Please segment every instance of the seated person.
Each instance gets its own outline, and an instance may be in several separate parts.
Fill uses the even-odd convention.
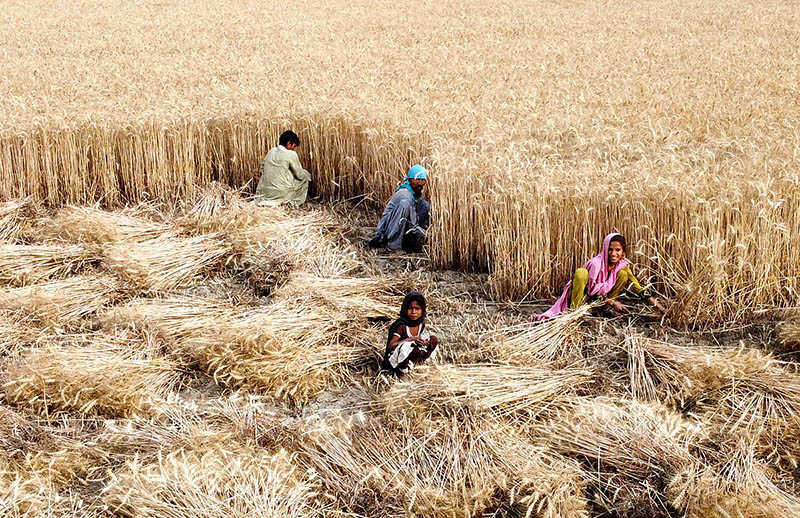
[[[415,165],[409,169],[405,182],[398,187],[387,205],[378,225],[375,236],[366,243],[371,248],[387,247],[393,250],[404,250],[408,252],[422,252],[429,224],[430,204],[424,197],[423,190],[426,186],[428,171],[420,165]]]
[[[282,133],[279,138],[279,145],[270,149],[261,165],[261,177],[255,192],[255,202],[260,206],[273,206],[288,203],[299,205],[303,204],[306,200],[311,175],[301,166],[296,150],[300,145],[299,137],[291,130]]]
[[[608,308],[617,313],[624,313],[628,309],[616,298],[627,288],[660,311],[664,310],[660,303],[641,285],[633,274],[626,256],[626,239],[618,233],[612,233],[605,236],[602,252],[589,260],[583,267],[577,269],[571,282],[566,285],[560,299],[546,312],[534,317],[539,320],[552,318],[569,308],[576,309],[585,302],[604,298]]]
[[[403,374],[412,369],[414,365],[425,361],[433,355],[438,344],[437,337],[427,332],[425,323],[426,311],[426,303],[425,298],[419,291],[412,291],[406,295],[401,306],[400,317],[390,326],[385,353],[382,364],[382,368],[397,374]]]

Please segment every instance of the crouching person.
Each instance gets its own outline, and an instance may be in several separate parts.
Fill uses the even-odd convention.
[[[420,165],[415,165],[410,168],[403,184],[398,187],[387,205],[378,225],[375,236],[366,243],[370,248],[378,248],[387,247],[393,250],[404,250],[408,252],[421,252],[424,245],[430,220],[430,203],[425,199],[423,191],[426,185],[428,173],[426,169]]]
[[[664,307],[639,282],[631,270],[631,264],[626,258],[627,243],[625,237],[617,233],[610,233],[604,239],[601,252],[575,271],[572,281],[565,286],[561,296],[548,311],[540,315],[534,315],[533,319],[542,320],[552,318],[569,309],[576,309],[584,304],[603,299],[606,307],[614,313],[621,314],[629,311],[617,298],[627,288],[644,301],[653,306],[660,312],[665,312]]]
[[[288,203],[300,206],[306,201],[311,175],[301,165],[296,150],[300,145],[300,139],[293,131],[289,130],[282,133],[279,138],[279,145],[270,149],[262,163],[260,180],[256,189],[255,200],[259,206],[273,206]]]
[[[438,338],[427,331],[425,323],[426,311],[426,303],[425,298],[419,291],[412,291],[406,295],[401,306],[400,317],[390,326],[385,353],[382,364],[383,369],[402,375],[412,369],[414,365],[424,362],[434,354],[438,345]]]

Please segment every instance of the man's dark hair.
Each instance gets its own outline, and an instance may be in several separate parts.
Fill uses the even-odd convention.
[[[621,246],[624,252],[627,254],[627,243],[625,237],[619,234],[618,234],[611,238],[610,242],[608,243],[614,242],[618,242]]]
[[[285,147],[286,145],[291,143],[296,145],[300,145],[300,140],[297,134],[290,130],[287,130],[282,133],[279,138],[279,144]]]

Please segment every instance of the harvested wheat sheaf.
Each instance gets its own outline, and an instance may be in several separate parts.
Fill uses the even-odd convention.
[[[324,211],[303,212],[286,207],[259,207],[252,202],[243,199],[240,192],[215,182],[200,192],[181,214],[175,218],[176,224],[192,235],[202,235],[210,233],[224,234],[231,239],[236,256],[233,261],[240,262],[243,269],[256,271],[266,277],[276,277],[272,284],[279,284],[292,269],[303,269],[319,276],[342,276],[358,267],[354,251],[345,245],[341,235],[341,224]]]
[[[660,398],[677,401],[680,406],[692,405],[693,412],[698,413],[727,433],[735,433],[743,431],[756,432],[765,429],[790,430],[800,426],[800,376],[795,365],[777,360],[757,350],[741,348],[707,348],[678,346],[638,336],[629,336],[625,342],[629,362],[628,366],[632,393],[637,397],[648,399]]]
[[[124,305],[113,306],[105,310],[97,319],[107,328],[133,326],[154,331],[164,338],[176,343],[224,328],[229,320],[235,317],[237,310],[230,302],[224,300],[191,296],[182,296],[172,295],[164,298],[144,299],[135,299]]]
[[[103,500],[116,515],[134,518],[160,518],[166,516],[177,518],[195,518],[199,513],[208,518],[229,518],[233,516],[258,516],[300,518],[315,516],[317,511],[314,501],[315,487],[298,472],[291,455],[284,453],[271,454],[230,443],[220,443],[201,449],[183,449],[170,453],[149,464],[144,464],[137,459],[127,462],[123,469],[113,474],[104,491]]]
[[[161,237],[138,243],[109,243],[103,247],[103,263],[123,280],[128,288],[148,294],[162,293],[189,286],[204,274],[221,266],[232,252],[231,244],[220,235],[205,235],[189,238],[177,238]]]
[[[274,299],[278,304],[283,303],[292,307],[320,307],[330,311],[344,314],[350,319],[357,319],[367,317],[388,317],[394,315],[401,303],[403,294],[394,289],[392,279],[375,277],[324,277],[302,272],[291,274],[285,285],[275,293]]]
[[[31,202],[26,198],[0,203],[0,243],[8,242],[13,243],[22,232],[25,213]]]
[[[3,377],[3,388],[6,400],[16,405],[34,410],[45,416],[56,411],[74,412],[84,416],[126,416],[151,412],[153,403],[165,397],[178,382],[176,366],[169,360],[152,355],[152,346],[124,337],[108,337],[97,333],[63,338],[64,344],[47,346],[23,352],[20,357],[9,365]]]
[[[80,272],[88,266],[98,262],[100,258],[98,253],[80,245],[57,245],[53,244],[37,245],[0,244],[0,283],[8,285],[21,286],[62,279]]]
[[[36,239],[54,239],[71,242],[81,242],[91,244],[101,244],[113,242],[137,243],[173,234],[175,229],[164,223],[158,223],[139,215],[140,211],[136,207],[114,212],[104,210],[94,207],[69,206],[58,210],[52,217],[41,223],[36,232]]]
[[[416,369],[407,381],[398,382],[381,397],[386,409],[403,408],[411,410],[445,412],[466,408],[493,412],[498,415],[519,414],[536,414],[554,403],[567,401],[591,382],[592,371],[577,368],[557,370],[553,369],[485,364],[453,365],[427,366]]]
[[[336,227],[328,216],[321,212],[298,214],[291,217],[287,213],[273,220],[241,228],[230,235],[236,249],[241,250],[244,257],[271,257],[272,261],[287,264],[293,269],[301,269],[313,275],[324,277],[339,277],[348,275],[359,267],[355,253],[351,248],[341,245],[345,241],[332,232]]]
[[[576,398],[548,413],[545,420],[533,424],[527,432],[547,447],[567,456],[582,460],[584,464],[583,474],[594,488],[594,502],[607,512],[623,516],[639,514],[656,517],[668,517],[668,499],[661,489],[676,477],[695,472],[698,461],[690,450],[702,436],[700,427],[683,419],[680,415],[663,406],[602,398]]]
[[[0,291],[0,308],[12,311],[25,310],[42,322],[81,325],[82,319],[99,311],[113,301],[117,295],[119,285],[116,280],[102,276],[91,276],[87,275],[27,286]]]
[[[586,518],[588,514],[581,480],[576,466],[565,460],[521,441],[515,441],[496,424],[461,415],[443,419],[428,420],[419,425],[407,420],[370,421],[333,419],[309,423],[310,429],[303,434],[302,457],[320,476],[333,507],[358,515],[375,516],[420,515],[437,517],[490,515],[494,512],[524,515],[538,511],[543,516],[562,516],[568,518]]]
[[[231,387],[247,387],[302,403],[332,384],[340,385],[349,379],[349,369],[363,366],[373,359],[372,347],[360,336],[365,332],[355,328],[341,315],[332,315],[319,308],[293,308],[278,304],[246,313],[231,321],[222,329],[212,329],[200,336],[188,339],[181,346],[180,351],[199,363],[221,383]]]
[[[752,448],[746,445],[746,441],[738,441],[738,447],[731,452],[716,466],[707,466],[696,472],[688,472],[674,478],[666,488],[665,491],[674,507],[684,512],[687,518],[727,518],[731,516],[742,516],[760,518],[780,518],[799,515],[800,511],[800,499],[778,487],[764,462],[755,458]]]
[[[588,315],[590,307],[585,306],[577,310],[565,313],[553,319],[537,322],[530,322],[492,329],[479,337],[482,354],[496,362],[514,365],[538,366],[544,363],[567,365],[580,359],[581,337],[580,324],[583,317]]]
[[[195,235],[220,232],[231,232],[263,223],[286,219],[286,213],[284,209],[279,207],[258,207],[254,203],[244,200],[242,191],[233,189],[217,182],[213,182],[199,191],[193,199],[184,202],[184,209],[175,219],[175,223],[187,233]]]
[[[592,463],[600,462],[629,476],[636,478],[655,476],[669,477],[681,472],[694,464],[695,460],[690,451],[690,446],[696,442],[701,434],[700,428],[685,420],[678,414],[662,406],[631,401],[617,401],[606,398],[576,398],[555,412],[534,429],[546,442],[557,451],[567,455],[581,457]]]

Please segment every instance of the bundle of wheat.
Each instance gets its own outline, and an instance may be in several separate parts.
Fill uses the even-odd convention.
[[[174,295],[165,298],[149,299],[134,299],[125,305],[109,307],[99,316],[99,320],[105,327],[127,326],[132,324],[137,327],[153,330],[165,338],[174,342],[180,342],[189,338],[215,332],[215,330],[225,327],[227,322],[237,314],[237,309],[227,301],[211,298],[180,296]]]
[[[10,289],[0,292],[0,308],[13,311],[22,310],[29,312],[38,319],[45,322],[79,324],[83,318],[99,311],[115,299],[119,282],[108,277],[86,276],[79,276],[62,280]]]
[[[241,190],[233,189],[215,181],[203,188],[191,199],[183,203],[184,209],[182,213],[175,218],[175,223],[185,231],[191,234],[198,234],[222,232],[231,232],[263,223],[288,218],[286,213],[281,207],[259,207],[243,199]]]
[[[59,411],[75,412],[85,416],[125,416],[150,412],[153,402],[165,397],[179,381],[174,363],[152,354],[153,346],[122,336],[113,337],[96,333],[66,337],[59,344],[23,351],[17,359],[10,363],[4,375],[3,390],[7,401],[21,407],[26,407],[45,415]]]
[[[101,431],[92,439],[97,446],[113,462],[123,463],[134,455],[143,463],[155,462],[164,452],[182,449],[195,449],[230,442],[277,451],[283,449],[290,450],[294,427],[286,426],[285,416],[276,414],[277,407],[275,401],[259,395],[236,392],[204,400],[193,397],[185,398],[178,393],[171,393],[164,399],[152,402],[150,415],[135,415],[124,419],[104,420]]]
[[[125,306],[117,306],[105,312],[99,319],[107,325],[132,322],[155,331],[169,341],[172,349],[198,363],[218,380],[230,386],[247,386],[301,402],[332,383],[340,384],[346,380],[350,368],[362,366],[372,359],[374,344],[379,342],[372,328],[366,324],[365,314],[359,314],[362,308],[370,308],[379,313],[381,305],[355,293],[355,299],[361,306],[349,303],[350,298],[343,295],[339,302],[345,310],[334,311],[336,307],[307,305],[303,300],[277,300],[269,306],[242,312],[228,302],[198,297],[177,297],[136,300]],[[354,287],[367,289],[371,286],[354,283]]]
[[[350,369],[364,365],[372,359],[372,348],[363,338],[364,332],[351,328],[343,315],[332,315],[322,308],[295,308],[281,304],[277,304],[249,312],[230,322],[225,329],[211,329],[203,335],[189,339],[180,345],[180,350],[199,363],[220,382],[233,387],[249,387],[302,403],[331,384],[341,384],[348,378]]]
[[[625,345],[628,354],[631,389],[634,395],[650,399],[660,397],[677,400],[683,408],[692,408],[693,412],[704,413],[727,434],[743,430],[757,431],[765,427],[777,427],[785,429],[797,426],[800,420],[800,376],[792,364],[779,361],[757,350],[740,348],[704,348],[680,346],[633,335],[626,338]]]
[[[0,202],[0,243],[5,242],[14,242],[22,231],[24,218],[31,203],[29,198]]]
[[[100,257],[97,253],[81,245],[58,245],[52,244],[36,245],[0,244],[0,283],[18,286],[32,284],[65,278],[76,273],[99,261]]]
[[[400,305],[400,293],[393,289],[391,280],[372,277],[322,277],[304,272],[296,272],[291,275],[286,283],[273,296],[277,302],[296,307],[320,307],[345,314],[350,320],[368,317],[389,317],[396,313]]]
[[[500,421],[495,429],[491,429],[491,441],[496,458],[501,460],[511,483],[510,490],[504,498],[500,492],[494,498],[506,500],[502,510],[511,515],[522,515],[523,509],[526,516],[585,518],[589,518],[589,507],[586,488],[586,478],[578,462],[555,453],[549,449],[536,446],[525,440],[507,423]]]
[[[309,480],[297,471],[292,456],[282,452],[274,455],[228,442],[222,442],[203,448],[177,450],[147,465],[138,459],[127,462],[123,469],[113,474],[103,491],[103,502],[118,516],[145,518],[196,518],[198,513],[207,518],[229,518],[233,516],[274,516],[304,518],[317,515],[318,509],[314,502],[315,488]]]
[[[731,516],[742,516],[758,518],[780,518],[800,515],[800,499],[780,488],[776,484],[764,463],[755,458],[752,447],[744,441],[738,441],[738,445],[733,451],[729,451],[719,465],[707,466],[696,472],[684,474],[673,479],[665,489],[673,507],[679,510],[688,518],[727,518]]]
[[[576,391],[590,383],[592,375],[591,371],[575,368],[557,370],[553,369],[485,364],[424,366],[415,370],[408,380],[397,382],[381,398],[387,409],[402,408],[439,412],[451,412],[465,407],[480,410],[490,410],[498,415],[517,414],[535,414],[555,402],[562,402],[576,395]]]
[[[241,228],[229,234],[236,248],[244,256],[268,256],[290,265],[295,269],[302,269],[314,275],[324,277],[345,276],[359,267],[355,251],[340,244],[347,241],[334,233],[338,226],[331,216],[319,211],[315,212],[298,214],[292,217],[286,215],[260,224]]]
[[[779,330],[779,338],[783,347],[792,351],[796,351],[800,350],[800,317],[795,317],[782,323]]]
[[[441,517],[460,516],[473,517],[497,514],[530,515],[536,510],[552,513],[562,511],[561,517],[582,518],[587,516],[578,470],[554,461],[555,457],[522,441],[512,442],[497,424],[465,415],[414,423],[404,419],[381,422],[352,418],[346,421],[338,418],[315,422],[304,434],[300,447],[304,454],[303,459],[320,477],[333,507],[361,516],[424,516]],[[549,494],[548,487],[558,487],[559,491]]]
[[[253,443],[259,447],[274,450],[283,449],[292,450],[294,444],[298,439],[297,426],[288,425],[284,415],[285,411],[271,398],[255,394],[235,392],[231,394],[210,400],[198,410],[204,424],[219,429],[231,431],[238,440],[248,444]]]
[[[581,321],[589,312],[591,306],[584,306],[577,310],[565,313],[553,319],[540,322],[531,322],[496,328],[486,332],[479,337],[480,348],[485,357],[497,362],[513,365],[526,365],[537,366],[544,362],[565,365],[581,359],[581,335],[580,331]]]
[[[156,462],[160,456],[167,452],[202,447],[207,444],[216,444],[227,441],[231,441],[234,434],[209,427],[203,422],[202,415],[194,411],[188,411],[175,402],[171,395],[166,401],[152,401],[150,415],[133,415],[129,417],[104,421],[102,429],[94,438],[95,445],[106,454],[110,464],[122,464],[133,457],[144,463]]]
[[[703,396],[716,402],[715,407],[707,409],[714,422],[720,423],[722,430],[731,433],[743,430],[757,430],[767,428],[776,428],[780,431],[790,433],[800,427],[800,377],[796,365],[778,361],[758,351],[740,349],[729,352],[720,358],[721,362],[728,363],[720,368],[717,363],[713,368],[712,381],[725,380],[720,386],[707,385],[711,390]],[[704,405],[698,405],[697,411],[703,410]],[[700,369],[703,375],[707,374],[707,369]],[[701,376],[694,375],[695,380]]]
[[[57,211],[54,216],[41,223],[36,231],[36,239],[53,239],[94,244],[100,244],[119,241],[129,243],[137,243],[173,234],[172,228],[168,225],[139,216],[142,208],[127,208],[121,211],[111,212],[88,206],[68,206]]]
[[[545,421],[533,423],[530,432],[547,446],[565,455],[583,460],[588,474],[596,473],[591,478],[600,494],[599,503],[611,512],[643,506],[654,516],[663,515],[666,498],[659,490],[677,475],[695,469],[698,462],[690,450],[701,438],[701,429],[685,420],[678,414],[662,406],[637,402],[602,398],[578,398],[569,401],[567,410],[550,411]],[[625,489],[638,486],[638,495]]]
[[[166,292],[191,285],[200,275],[210,272],[222,265],[232,252],[231,244],[218,234],[185,238],[158,238],[138,243],[109,243],[103,247],[103,262],[132,288],[147,293]]]

